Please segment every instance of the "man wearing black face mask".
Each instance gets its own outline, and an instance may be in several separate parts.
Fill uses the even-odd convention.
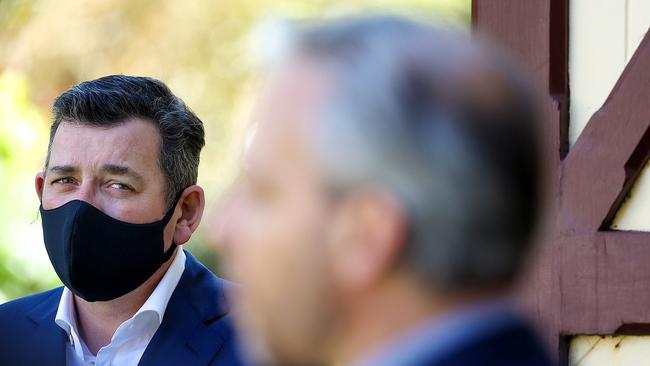
[[[160,81],[145,77],[109,76],[80,84],[63,93],[54,103],[54,117],[45,169],[36,176],[35,184],[40,201],[45,245],[55,271],[66,286],[0,305],[0,365],[239,365],[225,297],[226,282],[216,277],[179,246],[187,242],[199,224],[204,208],[204,192],[196,183],[200,151],[204,144],[203,123]]]

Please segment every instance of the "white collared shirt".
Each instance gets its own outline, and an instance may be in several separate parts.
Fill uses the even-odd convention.
[[[147,346],[160,325],[168,303],[185,269],[186,257],[181,247],[177,252],[173,261],[169,268],[150,296],[133,317],[127,320],[119,326],[112,337],[111,342],[98,351],[94,356],[80,337],[77,325],[73,294],[68,288],[64,288],[56,315],[55,320],[58,326],[65,330],[68,336],[66,355],[68,366],[108,366],[112,365],[123,366],[136,366],[144,353]]]

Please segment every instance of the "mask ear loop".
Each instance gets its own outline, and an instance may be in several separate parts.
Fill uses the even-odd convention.
[[[185,189],[183,189],[179,192],[178,192],[174,200],[174,202],[161,221],[163,223],[163,227],[167,225],[172,216],[179,201],[183,194]],[[172,242],[172,244],[168,250],[163,253],[162,262],[160,263],[164,263],[168,261],[174,253],[178,245]]]
[[[172,216],[179,201],[183,194],[185,189],[181,189],[177,194],[173,202],[174,202],[166,213],[161,222],[165,225],[168,223]]]

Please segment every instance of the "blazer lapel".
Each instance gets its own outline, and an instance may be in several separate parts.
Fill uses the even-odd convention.
[[[27,315],[28,321],[34,322],[35,326],[32,337],[35,352],[30,357],[34,358],[33,364],[39,364],[46,360],[48,364],[57,365],[66,365],[66,348],[67,336],[64,330],[59,327],[55,322],[55,317],[62,291],[62,287],[60,290],[54,292],[44,301],[32,309]]]
[[[150,342],[138,365],[184,364],[191,365],[208,365],[223,346],[224,338],[219,328],[209,326],[213,321],[222,317],[228,312],[228,307],[225,301],[223,282],[218,279],[186,251],[186,268],[167,306],[161,325]]]

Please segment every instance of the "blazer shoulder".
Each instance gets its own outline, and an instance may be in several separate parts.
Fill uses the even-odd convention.
[[[31,295],[16,299],[0,305],[0,323],[5,324],[14,322],[29,314],[37,308],[41,306],[48,306],[46,305],[56,306],[59,302],[63,287],[59,287],[50,290]]]
[[[65,364],[65,343],[66,339],[65,332],[55,323],[54,319],[62,292],[62,287],[17,299],[0,305],[0,348],[8,352],[0,352],[0,364],[21,366],[42,364],[55,365]]]
[[[234,283],[220,278],[213,273],[202,264],[188,252],[186,250],[186,266],[185,271],[177,287],[177,291],[183,294],[193,305],[203,319],[210,322],[219,318],[229,313],[230,307],[229,294],[234,291],[237,287]]]
[[[140,361],[141,365],[181,364],[212,365],[225,365],[232,366],[242,364],[237,352],[238,348],[231,318],[228,313],[230,309],[225,295],[233,285],[229,282],[219,278],[186,251],[186,263],[185,270],[168,304],[161,324]]]
[[[465,345],[439,362],[432,363],[436,366],[450,366],[474,364],[479,364],[487,366],[525,365],[530,366],[554,366],[536,333],[526,322],[522,321],[502,328],[492,334]]]

